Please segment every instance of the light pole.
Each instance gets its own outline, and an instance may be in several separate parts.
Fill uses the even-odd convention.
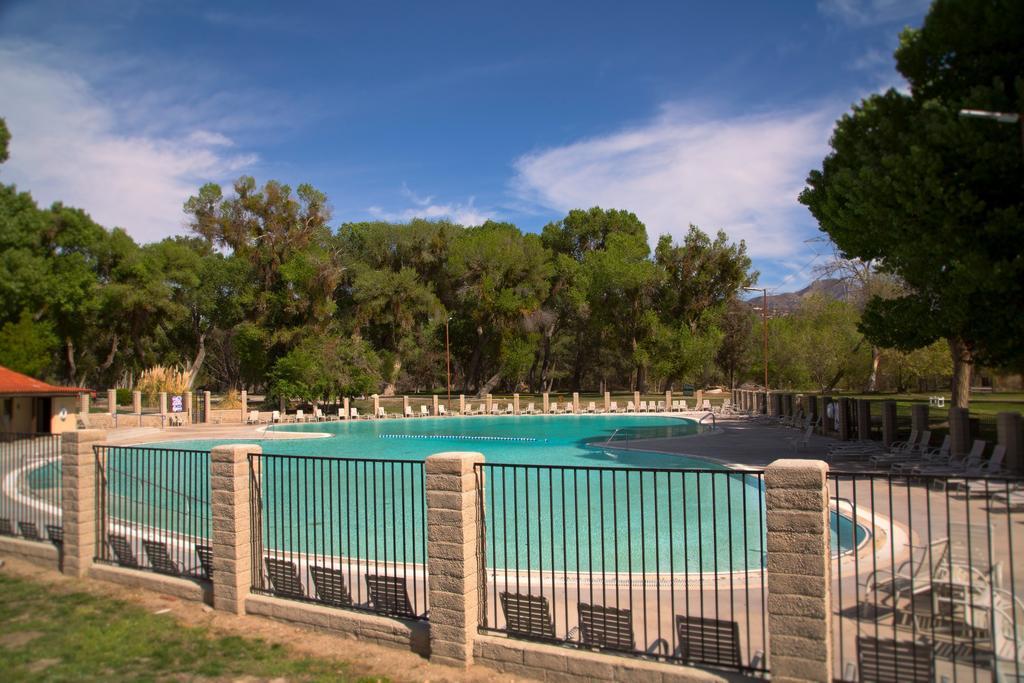
[[[1019,113],[997,112],[984,110],[966,109],[961,109],[958,114],[964,118],[977,118],[998,121],[996,122],[1012,124],[1019,123],[1021,135],[1022,153],[1024,155],[1024,116]]]
[[[451,315],[447,315],[445,321],[446,343],[446,356],[447,378],[447,410],[450,415],[452,409],[451,402],[451,380],[450,357],[449,328],[449,323],[451,319]]]
[[[744,287],[743,289],[747,291],[760,291],[763,296],[762,314],[763,326],[763,353],[764,375],[765,409],[767,413],[769,391],[768,382],[768,338],[767,315],[767,288]]]

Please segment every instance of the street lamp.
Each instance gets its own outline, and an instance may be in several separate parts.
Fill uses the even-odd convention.
[[[447,410],[450,414],[452,409],[451,400],[451,380],[450,357],[449,328],[451,317],[449,314],[445,320],[446,344],[446,355],[447,377]]]
[[[768,307],[767,304],[767,288],[743,287],[745,291],[758,291],[762,293],[763,297],[762,313],[763,327],[763,353],[764,375],[765,409],[767,413],[768,394],[769,390],[768,385],[768,339],[767,316]]]
[[[1024,154],[1024,116],[1019,113],[997,112],[993,111],[969,109],[961,109],[958,114],[964,118],[977,118],[991,120],[1001,123],[1014,124],[1020,122],[1022,150]]]

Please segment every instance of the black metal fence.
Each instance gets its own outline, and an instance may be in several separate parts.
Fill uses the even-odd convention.
[[[170,575],[210,579],[212,575],[212,548],[209,452],[142,447],[94,446],[96,458],[96,561]]]
[[[60,543],[62,538],[61,528],[61,486],[60,435],[50,434],[0,432],[0,523],[0,535],[15,536],[28,540]]]
[[[482,464],[476,466],[484,531],[484,584],[481,629],[514,637],[752,672],[766,672],[765,518],[763,473],[759,471],[650,469]]]
[[[1017,480],[921,471],[891,474],[833,471],[828,477],[833,510],[832,545],[838,556],[833,565],[833,635],[834,671],[843,681],[1020,681],[1024,670],[1024,566],[1018,561],[1024,548],[1024,491]]]
[[[288,455],[249,454],[252,530],[252,592],[411,619],[426,619],[428,608],[426,545],[426,500],[423,462],[400,460],[370,460]]]

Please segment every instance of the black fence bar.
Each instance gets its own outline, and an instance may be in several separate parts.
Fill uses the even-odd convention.
[[[728,668],[748,672],[767,672],[765,502],[763,472],[757,471],[538,466],[484,463],[476,466],[484,531],[484,605],[479,629],[513,637],[672,661]]]
[[[832,546],[839,554],[833,565],[833,646],[835,675],[843,681],[1020,681],[1024,670],[1024,568],[1019,561],[1024,544],[1024,482],[1013,478],[974,476],[929,470],[927,465],[904,463],[903,472],[832,471],[828,476],[833,509]]]
[[[59,434],[0,432],[0,535],[17,536],[26,540],[61,543],[61,472],[60,451],[61,439]]]
[[[212,575],[212,536],[211,525],[210,456],[208,451],[162,449],[139,446],[93,446],[96,457],[96,561],[175,576],[209,579]]]
[[[411,619],[425,619],[429,611],[426,568],[426,508],[424,464],[417,461],[331,458],[289,455],[249,454],[252,527],[252,592]]]

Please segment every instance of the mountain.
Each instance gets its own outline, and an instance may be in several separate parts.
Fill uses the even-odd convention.
[[[769,315],[787,315],[796,310],[804,299],[813,295],[822,295],[839,300],[847,300],[850,294],[847,285],[843,280],[826,278],[814,282],[799,291],[775,294],[769,294],[767,298]],[[752,306],[760,307],[762,303],[762,296],[756,296],[746,302]]]

